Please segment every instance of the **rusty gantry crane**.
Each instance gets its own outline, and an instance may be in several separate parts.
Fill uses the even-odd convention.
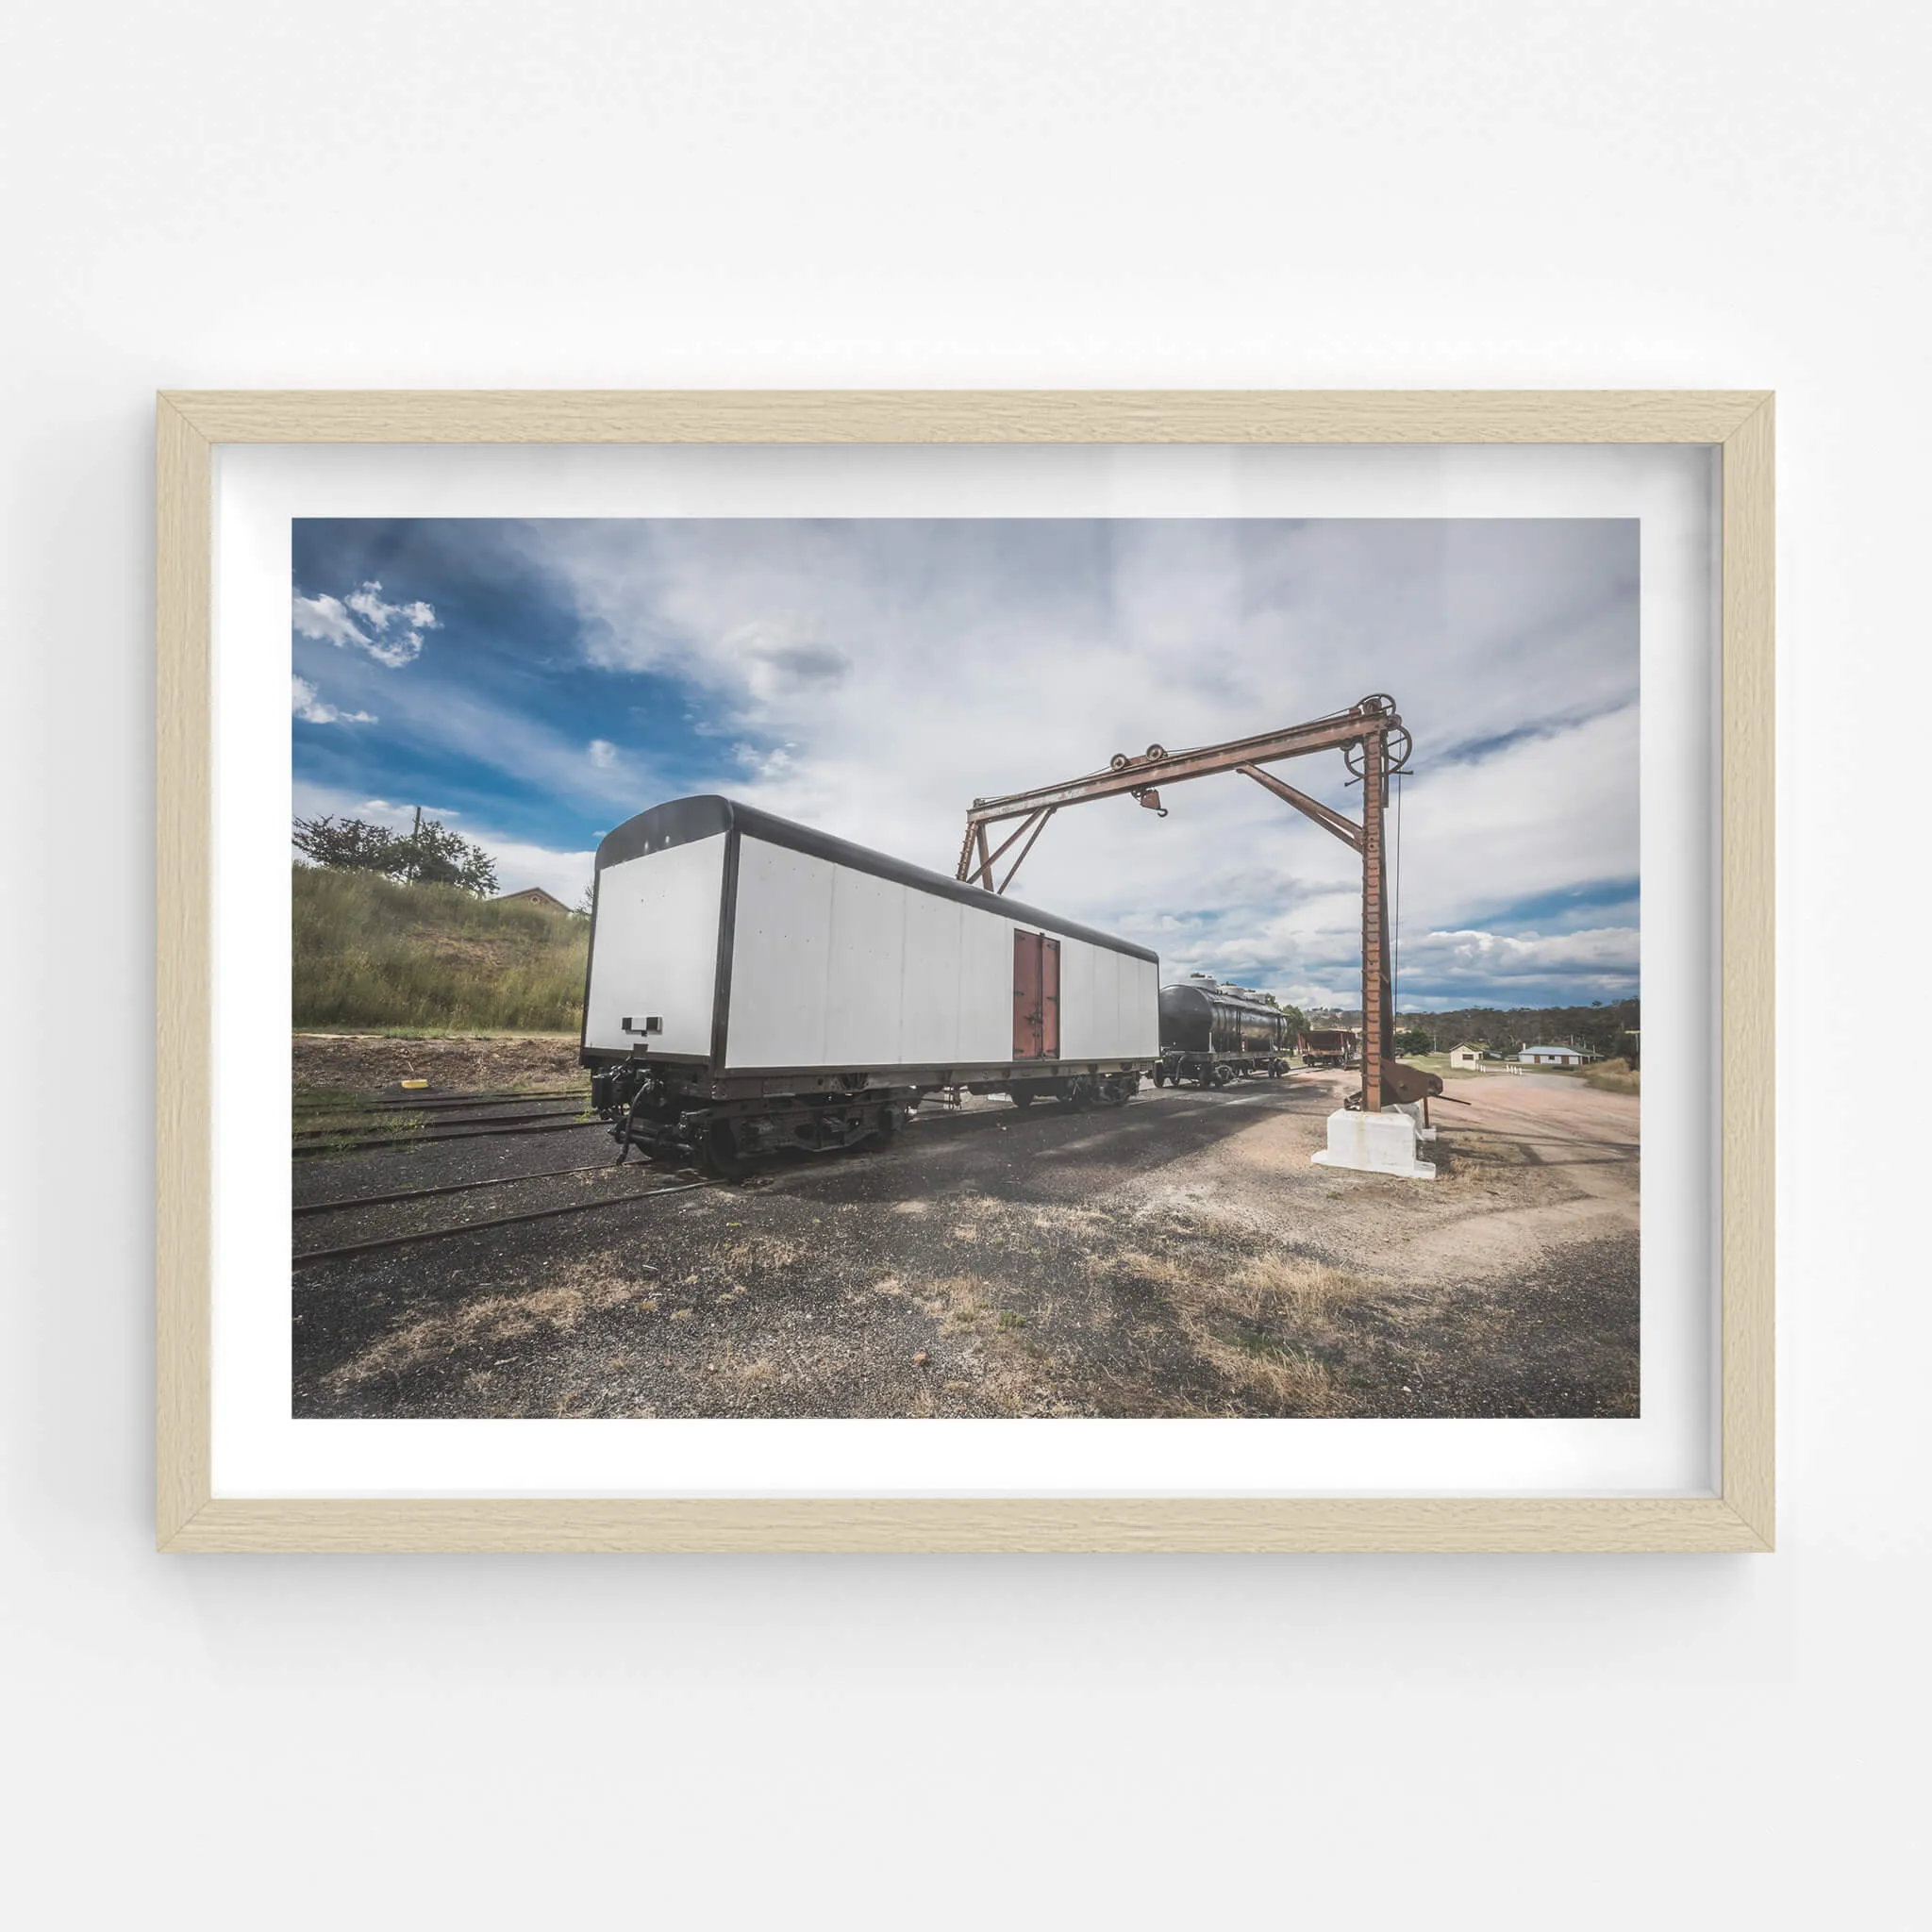
[[[1007,796],[973,801],[956,877],[1004,893],[1053,814],[1065,807],[1124,794],[1165,817],[1158,787],[1235,771],[1269,791],[1360,854],[1362,882],[1362,1084],[1350,1105],[1372,1111],[1441,1092],[1440,1080],[1395,1061],[1385,813],[1391,777],[1406,770],[1413,744],[1390,695],[1375,692],[1343,711],[1264,734],[1216,745],[1171,753],[1157,742],[1137,758],[1117,752],[1107,771]],[[1363,814],[1359,824],[1291,787],[1262,766],[1330,749],[1341,749],[1349,773],[1363,785]],[[990,844],[990,828],[1017,822],[1014,829],[996,846]],[[1017,845],[1017,856],[996,883],[997,863]]]

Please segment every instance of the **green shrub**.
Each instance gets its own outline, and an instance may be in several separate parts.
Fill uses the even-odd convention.
[[[460,1028],[574,1032],[580,1023],[588,942],[588,921],[480,899],[454,886],[401,884],[375,874],[294,866],[292,1019],[294,1026]]]

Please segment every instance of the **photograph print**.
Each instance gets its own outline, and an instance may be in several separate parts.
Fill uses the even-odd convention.
[[[1640,1414],[1639,521],[1564,519],[297,519],[292,525],[292,1406],[295,1418],[1630,1418]]]

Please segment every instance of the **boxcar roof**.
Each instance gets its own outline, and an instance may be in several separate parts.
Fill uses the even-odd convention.
[[[1158,954],[1144,947],[719,795],[701,795],[663,803],[633,817],[608,834],[596,849],[596,870],[734,829],[764,841],[1084,941],[1158,963]]]

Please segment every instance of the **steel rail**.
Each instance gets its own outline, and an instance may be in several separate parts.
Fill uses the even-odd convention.
[[[454,1143],[478,1138],[519,1137],[570,1130],[581,1131],[607,1124],[599,1119],[584,1120],[548,1120],[541,1124],[526,1125],[473,1126],[455,1133],[406,1135],[354,1140],[323,1138],[302,1142],[292,1147],[292,1158],[301,1158],[334,1153],[358,1152],[390,1147],[422,1147]]]
[[[494,1091],[393,1096],[386,1093],[362,1091],[353,1093],[345,1091],[339,1099],[318,1099],[312,1095],[293,1103],[296,1111],[368,1111],[431,1108],[440,1108],[572,1099],[589,1092],[587,1088]]]
[[[429,1126],[522,1126],[525,1121],[561,1121],[565,1111],[557,1108],[543,1108],[533,1113],[488,1113],[446,1115],[428,1123]],[[341,1129],[330,1126],[294,1126],[292,1134],[333,1134]],[[589,1101],[576,1101],[573,1110],[581,1113]],[[387,1121],[371,1121],[371,1126],[387,1126]]]
[[[721,1185],[717,1180],[703,1180],[641,1191],[625,1195],[484,1219],[448,1227],[292,1254],[291,1266],[297,1269],[322,1261],[338,1259],[496,1228],[564,1216]]]
[[[592,1164],[430,1187],[403,1190],[386,1193],[347,1197],[330,1201],[300,1204],[291,1208],[293,1217],[395,1203],[511,1185],[525,1181],[591,1174],[614,1174],[622,1171],[615,1162],[604,1161]]]

